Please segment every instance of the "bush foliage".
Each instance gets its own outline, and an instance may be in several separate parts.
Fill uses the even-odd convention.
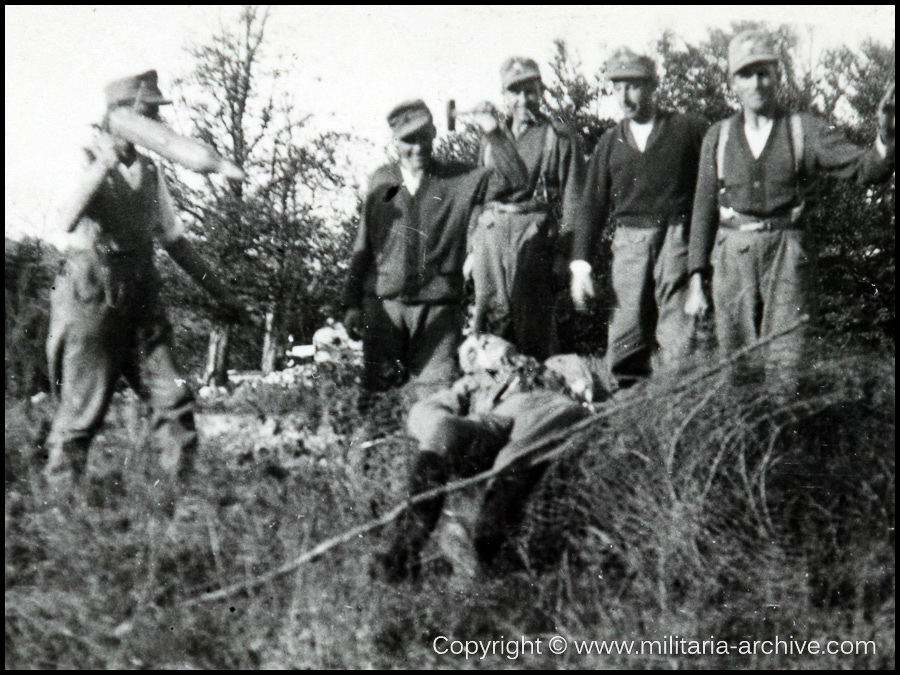
[[[261,102],[270,117],[276,113],[286,119],[285,157],[278,154],[278,137],[259,144],[260,152],[278,155],[280,175],[264,177],[259,200],[215,185],[214,197],[225,199],[228,208],[205,204],[201,189],[176,189],[189,220],[202,235],[201,251],[222,259],[260,315],[273,310],[274,335],[281,346],[289,333],[304,342],[325,319],[337,312],[352,227],[342,214],[332,223],[303,201],[310,192],[345,188],[336,171],[340,138],[326,136],[304,146],[293,136],[305,123],[290,106],[276,111],[270,102]],[[837,181],[823,181],[808,225],[820,243],[819,287],[823,327],[834,344],[858,343],[892,348],[895,298],[894,205],[895,183],[893,178],[886,186],[871,189]],[[855,52],[842,47],[825,53],[816,69],[804,72],[794,54],[798,40],[791,28],[780,27],[785,57],[782,96],[789,106],[815,111],[842,127],[857,143],[871,143],[876,107],[885,86],[894,80],[894,46],[868,42]],[[6,387],[9,392],[32,393],[46,387],[46,368],[37,356],[42,350],[48,292],[59,254],[35,241],[6,242]],[[680,45],[673,34],[667,32],[657,44],[657,58],[663,78],[659,93],[661,105],[716,121],[734,109],[722,72],[729,34],[715,29],[705,40]],[[551,112],[580,134],[585,153],[589,153],[611,121],[598,118],[598,102],[604,91],[601,74],[586,74],[576,55],[558,40],[547,79],[547,102]],[[161,255],[164,297],[176,328],[176,354],[190,373],[201,370],[209,331],[209,300]],[[561,298],[560,333],[564,351],[603,353],[609,306],[610,231],[604,232],[593,260],[600,296],[591,316],[576,315],[566,298]],[[264,327],[232,331],[232,367],[248,370],[259,366]],[[478,145],[474,131],[466,129],[439,142],[435,150],[437,157],[475,163]],[[261,46],[267,14],[254,11],[241,15],[255,44]],[[209,74],[209,50],[195,48],[198,65],[191,77]],[[215,223],[236,208],[246,211],[226,229]],[[283,190],[281,208],[262,208],[275,188]],[[215,214],[209,227],[198,227],[204,215]],[[202,81],[214,88],[216,79]],[[216,43],[219,51],[232,47]],[[242,101],[254,95],[245,90]]]

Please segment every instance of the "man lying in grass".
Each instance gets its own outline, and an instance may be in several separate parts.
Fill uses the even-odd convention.
[[[469,477],[493,467],[504,470],[489,484],[475,528],[474,545],[481,566],[491,572],[502,568],[510,548],[506,545],[521,523],[527,499],[551,462],[545,456],[554,446],[553,436],[591,415],[590,404],[608,395],[583,359],[574,355],[556,355],[542,364],[532,358],[519,355],[511,343],[491,335],[470,337],[460,348],[460,364],[465,375],[451,386],[416,404],[409,413],[408,428],[420,447],[408,477],[408,491],[413,496],[446,484],[453,477]],[[377,555],[372,573],[393,583],[417,576],[421,568],[420,553],[438,522],[444,500],[442,495],[417,504],[395,522],[388,551]],[[534,450],[538,446],[540,458]]]

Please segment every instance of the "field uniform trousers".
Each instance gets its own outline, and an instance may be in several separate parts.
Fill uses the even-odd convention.
[[[687,262],[688,246],[684,222],[675,225],[651,227],[632,227],[619,225],[614,234],[612,245],[612,281],[615,303],[609,328],[607,359],[611,373],[621,385],[627,386],[651,373],[651,357],[658,347],[660,365],[665,368],[676,368],[688,351],[693,323],[683,311],[688,282]]]
[[[528,498],[549,465],[549,461],[534,462],[534,453],[523,454],[527,447],[564,430],[590,414],[588,410],[563,394],[547,391],[514,394],[499,404],[491,414],[459,416],[444,410],[437,410],[426,401],[412,407],[409,417],[409,430],[418,442],[420,451],[411,471],[408,485],[410,496],[444,485],[453,477],[469,477],[493,467],[505,467],[504,471],[489,483],[475,528],[474,541],[475,549],[481,564],[490,565],[508,539],[516,534],[521,523]],[[390,553],[397,559],[407,560],[416,555],[426,543],[440,516],[444,499],[440,496],[417,505],[398,520]],[[548,439],[548,446],[540,448],[541,452],[551,450],[560,443],[550,444]]]
[[[51,311],[47,350],[52,385],[60,400],[48,439],[48,475],[67,471],[69,463],[76,476],[81,475],[86,467],[89,444],[101,425],[120,376],[152,407],[152,427],[161,451],[160,462],[168,474],[184,479],[192,472],[197,446],[193,395],[178,372],[170,351],[171,326],[158,302],[158,278],[152,264],[152,251],[127,254],[101,254],[92,250],[71,253],[51,292]]]
[[[556,297],[552,277],[555,258],[555,224],[550,220],[554,217],[545,210],[535,210],[518,213],[500,210],[506,205],[488,205],[480,217],[471,244],[475,293],[475,331],[494,334],[515,344],[520,352],[542,361],[559,351],[555,313]]]
[[[782,331],[796,324],[805,316],[815,319],[817,312],[815,258],[808,246],[808,233],[799,229],[785,229],[773,231],[744,231],[719,227],[711,259],[713,270],[712,285],[717,339],[723,354],[727,356],[759,339]],[[769,344],[767,353],[752,353],[739,369],[757,368],[763,358],[768,375],[784,381],[794,381],[806,361],[810,323]]]
[[[462,309],[459,301],[440,304],[417,303],[409,304],[397,299],[384,299],[368,296],[363,299],[363,314],[364,386],[369,391],[381,391],[403,384],[408,376],[413,376],[422,396],[452,383],[458,374],[457,351],[462,339]]]

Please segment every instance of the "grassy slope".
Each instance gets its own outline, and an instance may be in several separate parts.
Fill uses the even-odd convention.
[[[352,378],[321,378],[315,389],[247,388],[206,407],[199,421],[204,440],[198,475],[174,520],[161,511],[153,452],[139,405],[129,397],[118,397],[104,432],[92,448],[92,484],[63,504],[45,504],[36,477],[41,461],[34,439],[49,413],[49,405],[6,400],[6,667],[565,667],[886,667],[894,664],[894,368],[869,359],[820,363],[814,393],[789,406],[754,388],[739,390],[708,384],[674,397],[657,384],[646,400],[584,436],[584,453],[549,473],[534,504],[520,545],[530,569],[496,579],[449,578],[429,572],[421,583],[390,587],[367,578],[368,559],[384,542],[381,534],[361,538],[252,593],[209,604],[184,605],[193,596],[273,569],[324,539],[377,515],[402,496],[403,477],[412,446],[401,433],[401,397],[386,399],[365,419],[356,414]],[[877,655],[820,657],[612,656],[493,656],[483,661],[436,655],[430,645],[437,634],[466,639],[548,638],[556,634],[585,639],[705,639],[738,640],[771,638],[876,640]],[[453,498],[449,508],[465,515],[478,492]],[[451,541],[460,528],[451,523],[436,540]]]

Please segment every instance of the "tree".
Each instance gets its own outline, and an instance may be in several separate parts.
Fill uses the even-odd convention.
[[[831,121],[843,125],[856,142],[867,143],[875,136],[877,106],[887,86],[895,81],[895,42],[887,45],[867,40],[856,51],[844,46],[827,51],[822,58],[822,76],[816,83],[816,99],[822,114]]]
[[[333,264],[347,245],[346,219],[329,207],[328,194],[344,185],[335,168],[335,154],[343,137],[336,134],[309,134],[307,127],[308,117],[298,113],[283,86],[281,70],[265,65],[272,60],[263,50],[268,11],[246,6],[233,27],[224,26],[205,44],[189,48],[195,68],[177,84],[195,134],[243,169],[247,177],[243,182],[225,184],[209,176],[200,185],[193,176],[184,176],[176,193],[194,234],[206,242],[229,275],[232,283],[264,314],[262,369],[273,369],[286,324],[312,280],[314,270]],[[216,324],[211,334],[204,379],[219,384],[226,383],[232,332],[227,325]],[[241,336],[258,335],[258,331],[241,331]]]
[[[589,79],[582,71],[582,65],[577,55],[572,53],[564,41],[558,38],[554,43],[555,52],[550,64],[551,74],[546,86],[547,102],[554,116],[579,135],[585,155],[590,156],[601,135],[613,125],[612,121],[599,118],[599,107],[603,90],[599,75],[594,75]]]
[[[828,181],[820,189],[815,210],[811,214],[810,228],[820,241],[819,277],[822,289],[822,313],[825,325],[834,330],[845,343],[854,340],[890,346],[894,343],[895,303],[895,176],[886,185],[872,189],[846,182]],[[814,98],[821,113],[830,121],[843,129],[850,138],[862,145],[871,144],[877,132],[877,108],[886,88],[895,81],[895,46],[865,41],[858,50],[841,47],[827,51],[821,61],[821,76],[815,80]]]

